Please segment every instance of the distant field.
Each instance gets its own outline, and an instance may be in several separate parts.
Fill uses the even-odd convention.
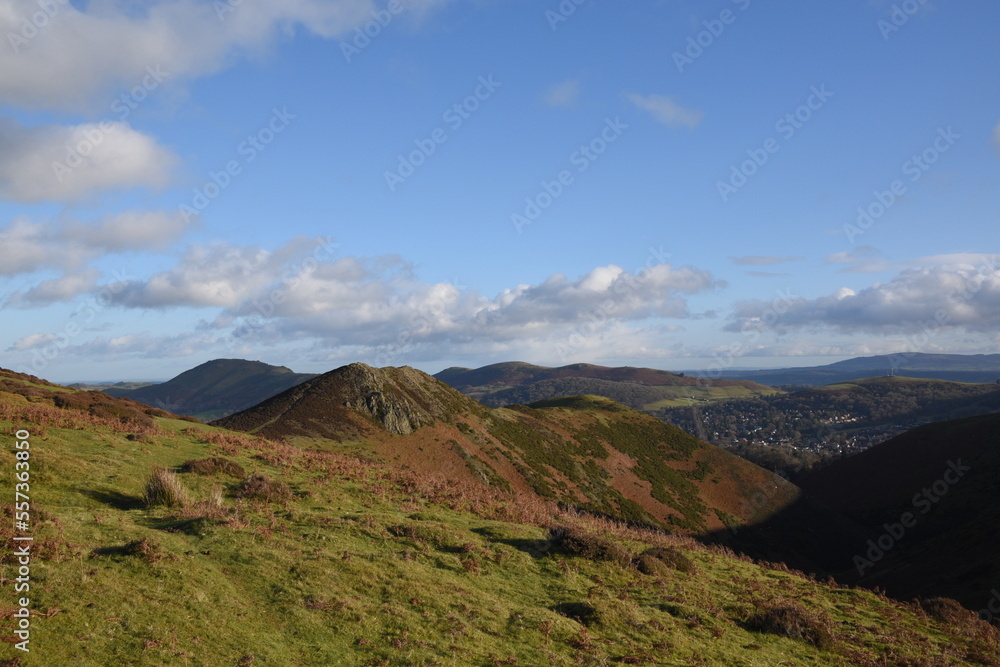
[[[642,409],[648,411],[666,408],[690,406],[701,402],[774,395],[784,393],[779,390],[754,390],[740,386],[718,387],[662,386],[658,388],[677,394],[675,398],[669,398],[645,404]]]

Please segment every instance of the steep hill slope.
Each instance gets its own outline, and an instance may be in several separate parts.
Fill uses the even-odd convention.
[[[423,473],[445,472],[458,478],[525,492],[640,523],[650,523],[693,534],[740,523],[743,505],[750,494],[763,487],[771,491],[768,507],[761,508],[761,517],[797,498],[797,488],[778,477],[649,416],[600,397],[578,397],[492,410],[432,377],[412,368],[375,369],[354,363],[319,376],[247,410],[215,422],[218,426],[320,446],[322,442],[365,442],[364,449]]]
[[[738,380],[704,380],[662,370],[628,367],[613,368],[587,364],[576,364],[555,368],[542,367],[520,362],[506,362],[476,369],[450,368],[435,375],[440,380],[491,407],[527,403],[565,396],[588,394],[604,396],[635,409],[648,410],[674,405],[687,405],[697,401],[774,394],[777,390],[750,381]]]
[[[865,543],[856,545],[857,561],[844,567],[854,580],[883,587],[896,596],[948,595],[975,609],[985,608],[1000,580],[1000,533],[995,529],[1000,523],[1000,416],[996,414],[926,425],[802,478],[800,484],[816,497],[871,529],[876,549]]]
[[[148,405],[205,420],[220,418],[256,404],[314,376],[314,374],[298,374],[285,367],[269,365],[261,362],[236,359],[220,359],[207,362],[187,371],[166,382],[152,385],[129,391],[119,389],[107,390],[110,395],[130,398]]]
[[[14,530],[12,520],[0,526],[5,571],[15,566],[10,537],[32,536],[28,604],[28,654],[15,648],[20,610],[11,593],[0,615],[0,660],[12,665],[210,665],[214,666],[325,665],[714,665],[997,665],[997,632],[943,601],[905,605],[868,592],[821,584],[779,566],[764,566],[679,538],[576,514],[545,503],[439,477],[414,475],[348,454],[306,450],[175,418],[136,404],[70,390],[0,370],[0,430],[28,444],[32,501],[28,530]],[[149,488],[172,488],[173,506],[144,500]],[[107,406],[103,415],[79,407],[88,403]],[[154,465],[176,471],[151,475]]]

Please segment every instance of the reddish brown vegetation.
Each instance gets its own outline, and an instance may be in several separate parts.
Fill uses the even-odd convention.
[[[188,460],[181,464],[181,468],[182,472],[191,473],[202,475],[212,475],[217,473],[221,473],[238,478],[242,478],[247,475],[243,467],[234,461],[221,457],[210,457],[208,458],[196,459]]]

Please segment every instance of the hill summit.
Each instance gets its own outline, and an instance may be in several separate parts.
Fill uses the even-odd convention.
[[[166,382],[132,390],[110,389],[105,392],[116,397],[126,397],[142,403],[178,414],[197,417],[206,420],[216,419],[249,407],[308,379],[316,375],[295,373],[287,367],[270,365],[262,362],[237,359],[215,359],[186,371]]]
[[[474,400],[463,397],[424,373],[409,367],[377,369],[362,363],[352,363],[308,380],[241,413],[216,421],[219,426],[258,433],[268,437],[321,437],[339,441],[372,434],[380,429],[399,435],[405,435],[450,414],[456,409],[476,410],[478,405]]]
[[[644,413],[597,395],[554,399],[530,405],[491,409],[423,372],[408,367],[376,369],[357,362],[318,376],[244,411],[212,423],[217,426],[324,449],[355,445],[370,455],[423,474],[436,474],[557,501],[595,513],[691,534],[733,526],[764,517],[797,499],[799,489],[781,478]],[[763,507],[747,513],[748,494],[761,488],[768,491]]]

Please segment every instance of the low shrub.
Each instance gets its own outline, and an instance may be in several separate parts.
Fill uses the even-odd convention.
[[[268,502],[276,501],[283,502],[290,500],[292,496],[291,489],[286,483],[271,479],[260,473],[255,473],[242,481],[237,490],[237,495],[244,498],[262,500]]]
[[[663,576],[669,573],[669,569],[665,563],[659,559],[647,554],[641,554],[632,561],[633,567],[643,574],[654,576]]]
[[[748,620],[748,626],[755,631],[779,635],[795,639],[801,639],[823,650],[832,648],[836,640],[832,631],[832,621],[824,613],[807,611],[800,603],[793,601],[782,601],[770,604],[761,609]]]
[[[553,548],[568,555],[580,557],[599,562],[613,562],[624,566],[629,564],[631,560],[629,553],[622,547],[602,537],[571,527],[557,526],[549,529],[548,538]]]
[[[642,555],[656,560],[673,569],[686,573],[694,573],[696,570],[694,563],[678,549],[671,547],[654,547],[645,551]]]

